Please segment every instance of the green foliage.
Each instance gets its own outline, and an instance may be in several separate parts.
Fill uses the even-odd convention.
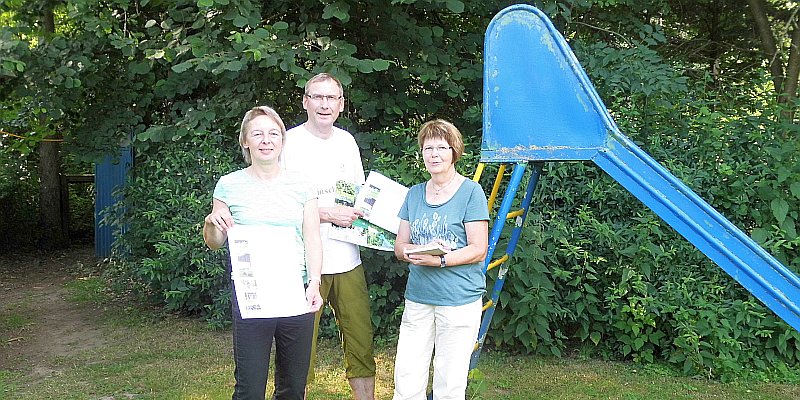
[[[35,166],[36,159],[35,155],[21,156],[6,145],[6,139],[10,142],[14,140],[6,137],[0,143],[0,212],[2,216],[0,220],[0,230],[4,232],[13,232],[13,235],[4,235],[0,241],[0,252],[4,252],[30,245],[35,242],[37,219],[30,216],[36,215],[38,200],[37,172]]]
[[[5,30],[0,33],[0,46],[3,50],[0,56],[0,76],[7,77],[16,77],[25,70],[26,63],[19,59],[25,54],[26,47],[24,42],[15,39],[10,31]]]
[[[67,223],[71,241],[91,239],[94,233],[94,204],[95,192],[93,184],[81,184],[73,183],[68,185],[67,192],[68,197],[69,213]]]
[[[168,141],[150,147],[150,153],[138,155],[136,175],[125,189],[121,217],[109,221],[125,232],[115,251],[120,255],[138,256],[123,265],[123,271],[135,279],[146,283],[149,294],[170,310],[204,316],[217,325],[225,325],[229,319],[230,293],[226,272],[226,251],[211,251],[204,245],[201,232],[203,217],[210,211],[213,188],[220,176],[241,167],[233,159],[239,157],[235,136],[217,131],[211,134],[195,134],[178,141]]]

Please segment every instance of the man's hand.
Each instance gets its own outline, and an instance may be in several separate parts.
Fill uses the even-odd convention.
[[[320,208],[320,219],[324,222],[329,222],[341,227],[350,227],[355,220],[364,215],[361,211],[354,208],[342,205],[337,205],[333,207],[326,207]]]

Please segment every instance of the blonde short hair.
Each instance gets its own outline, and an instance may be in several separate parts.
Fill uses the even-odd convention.
[[[464,150],[464,144],[461,132],[451,123],[442,119],[437,119],[424,123],[420,128],[417,139],[420,152],[425,141],[429,139],[444,139],[452,149],[453,163],[457,162],[463,154]]]
[[[240,147],[245,161],[248,165],[252,163],[251,157],[248,149],[244,147],[246,141],[247,129],[250,122],[258,116],[267,116],[277,123],[280,129],[283,143],[285,144],[286,136],[286,130],[285,125],[278,113],[272,108],[268,106],[257,106],[246,112],[240,125],[239,140]]]

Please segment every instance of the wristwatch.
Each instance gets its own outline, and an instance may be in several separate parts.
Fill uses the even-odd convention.
[[[442,268],[446,267],[446,262],[445,257],[444,255],[440,255],[440,268]]]

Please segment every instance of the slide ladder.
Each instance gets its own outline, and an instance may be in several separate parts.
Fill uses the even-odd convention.
[[[487,291],[483,317],[469,369],[475,368],[516,246],[544,163],[550,161],[592,161],[623,186],[793,328],[800,331],[800,279],[629,139],[621,133],[564,38],[541,11],[529,5],[514,5],[503,10],[493,18],[487,29],[484,46],[483,131],[480,163],[473,179],[478,181],[487,164],[498,164],[498,173],[489,198],[491,211],[506,175],[510,176],[490,232],[488,253],[484,263],[486,272],[498,268],[494,287]],[[494,254],[506,222],[514,221],[504,254],[495,259]],[[529,166],[530,171],[522,201],[515,200]],[[517,210],[511,210],[515,202],[520,203]]]
[[[543,162],[531,162],[532,168],[521,203],[514,211],[511,210],[517,197],[517,192],[524,178],[529,162],[518,162],[516,163],[503,163],[498,166],[498,171],[490,194],[488,198],[488,209],[492,210],[504,180],[506,169],[512,167],[510,177],[489,236],[489,245],[484,270],[485,274],[497,267],[497,276],[488,298],[483,307],[483,314],[478,337],[470,362],[470,370],[476,367],[482,347],[505,281],[505,277],[510,265],[507,261],[511,259],[517,246],[532,200],[534,191],[542,170]],[[514,224],[503,255],[495,260],[491,260],[495,250],[501,238],[507,220],[513,220]],[[481,162],[472,180],[479,181],[486,164]]]

